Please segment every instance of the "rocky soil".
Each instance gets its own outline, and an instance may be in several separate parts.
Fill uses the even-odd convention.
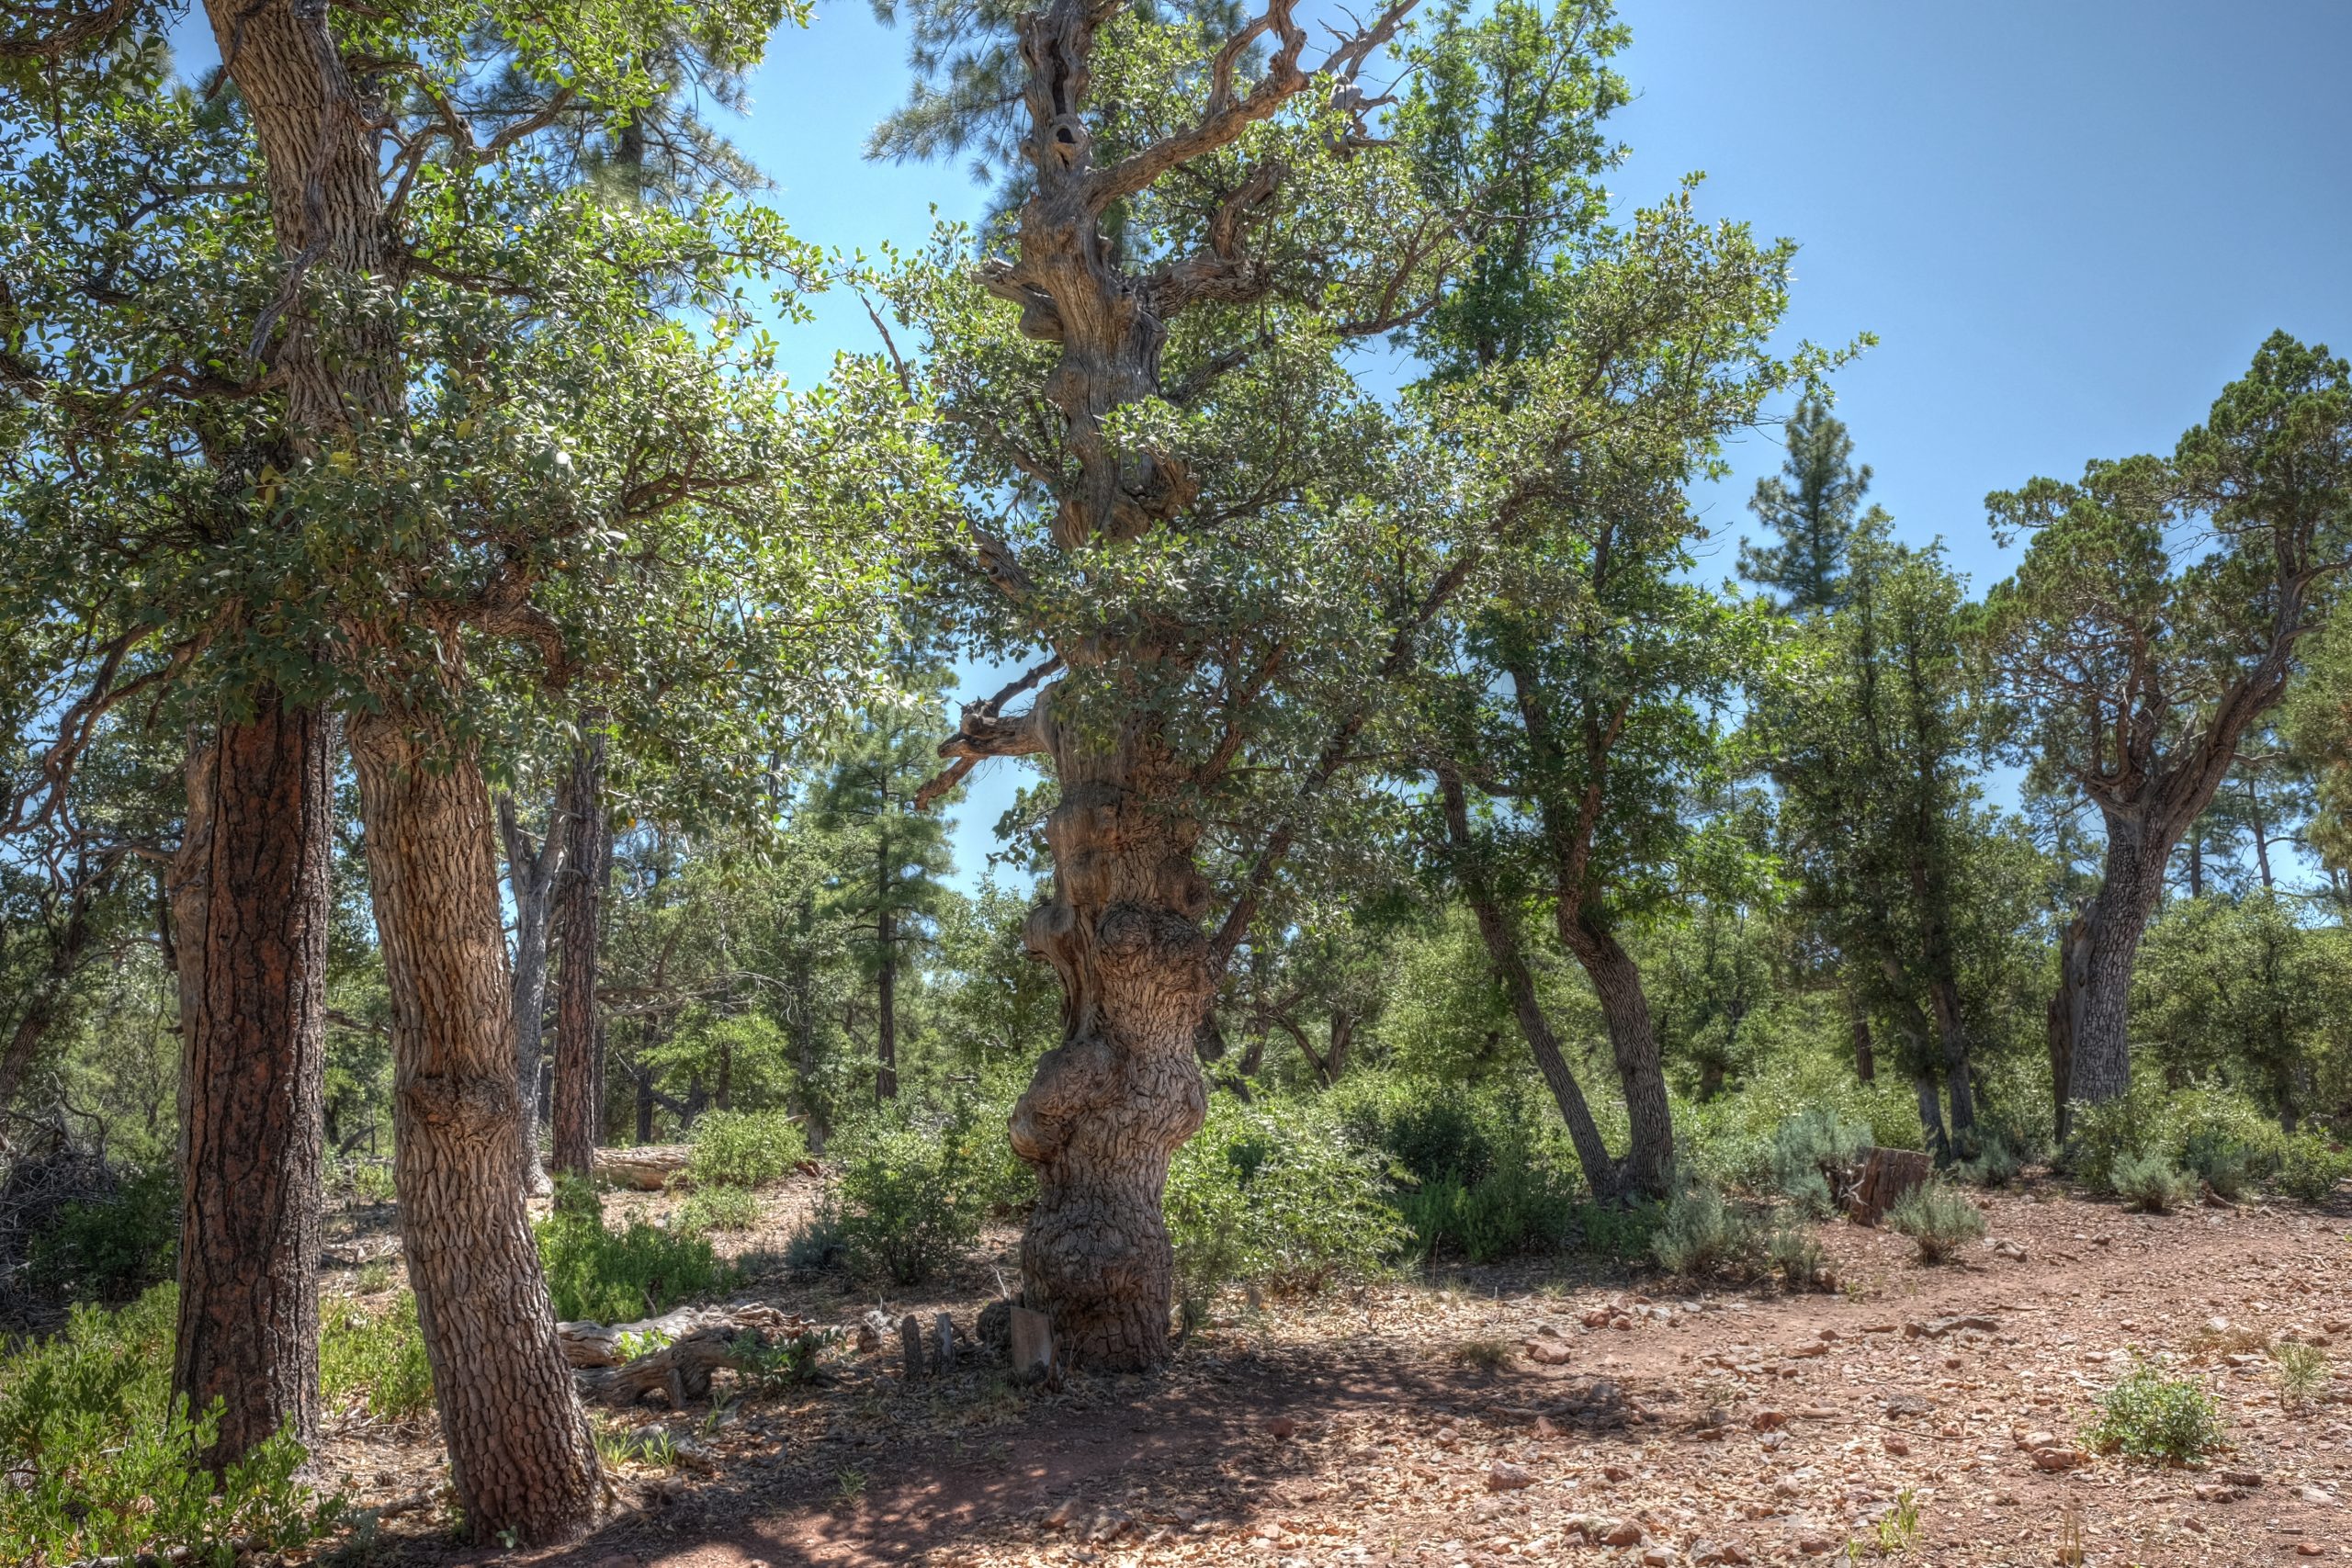
[[[1047,1391],[1013,1388],[1000,1367],[970,1357],[947,1374],[908,1379],[895,1340],[863,1355],[845,1342],[827,1384],[676,1415],[652,1408],[624,1418],[671,1437],[674,1459],[619,1468],[623,1512],[591,1541],[563,1553],[480,1553],[451,1550],[430,1502],[385,1521],[386,1542],[422,1561],[559,1562],[566,1568],[785,1568],[787,1564],[1406,1565],[1790,1563],[1886,1560],[1921,1565],[2247,1564],[2352,1558],[2342,1490],[2352,1478],[2352,1376],[2300,1404],[2283,1396],[2272,1348],[2289,1337],[2340,1350],[2352,1340],[2352,1210],[2249,1206],[2143,1217],[2081,1200],[2044,1179],[1984,1197],[1990,1235],[1951,1264],[1924,1267],[1898,1236],[1844,1224],[1821,1226],[1840,1288],[1792,1296],[1767,1285],[1695,1289],[1649,1274],[1484,1269],[1306,1302],[1230,1303],[1159,1379],[1072,1377]],[[2101,1393],[2140,1357],[2200,1380],[2218,1399],[2231,1446],[2197,1468],[2170,1467],[2095,1453],[2081,1435]],[[949,1311],[966,1332],[1012,1260],[1001,1251],[936,1295],[883,1303],[770,1277],[750,1294],[823,1322]],[[334,1454],[368,1504],[429,1496],[434,1450],[421,1437],[345,1429]],[[781,1200],[778,1231],[805,1191]]]

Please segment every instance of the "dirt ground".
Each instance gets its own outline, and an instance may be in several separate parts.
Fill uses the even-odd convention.
[[[796,1564],[1375,1565],[1784,1563],[1893,1559],[1916,1565],[2245,1564],[2352,1558],[2342,1490],[2352,1474],[2352,1375],[2311,1405],[2287,1407],[2267,1347],[2283,1337],[2352,1344],[2352,1208],[2207,1207],[2153,1218],[2084,1201],[2045,1178],[1984,1198],[1990,1235],[1954,1263],[1925,1268],[1898,1236],[1838,1223],[1819,1227],[1841,1288],[1792,1296],[1766,1285],[1688,1292],[1647,1271],[1471,1269],[1308,1302],[1229,1303],[1158,1378],[1072,1376],[1057,1389],[1023,1392],[985,1364],[915,1382],[901,1377],[896,1343],[864,1357],[844,1346],[826,1384],[675,1415],[653,1407],[626,1419],[666,1427],[685,1451],[676,1468],[620,1467],[621,1512],[589,1540],[563,1553],[488,1553],[452,1547],[436,1502],[385,1519],[377,1551],[422,1563],[535,1563],[555,1568],[783,1568]],[[2159,1358],[2201,1379],[2218,1398],[2232,1446],[2200,1468],[2176,1469],[2081,1451],[2095,1400],[2137,1355]],[[368,1506],[417,1495],[439,1464],[426,1434],[373,1431],[346,1418],[323,1458]],[[952,1312],[964,1329],[1013,1267],[1011,1235],[937,1293],[878,1303],[893,1314]],[[823,1322],[851,1323],[875,1301],[777,1276],[755,1280],[743,1294]],[[743,1250],[772,1248],[808,1193],[790,1190]],[[356,1262],[363,1235],[330,1249]]]

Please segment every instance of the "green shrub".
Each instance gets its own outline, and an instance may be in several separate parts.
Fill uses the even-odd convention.
[[[260,1552],[298,1549],[336,1521],[341,1499],[323,1500],[296,1479],[305,1450],[288,1434],[270,1438],[229,1470],[220,1482],[189,1464],[191,1452],[213,1440],[218,1408],[193,1423],[168,1398],[176,1294],[169,1284],[156,1286],[119,1313],[77,1307],[62,1333],[0,1357],[0,1450],[11,1469],[9,1484],[0,1484],[0,1562],[60,1563],[91,1559],[180,1556],[210,1568],[229,1568],[243,1540]]]
[[[2165,1156],[2154,1153],[2132,1153],[2120,1156],[2111,1165],[2109,1179],[2115,1191],[2133,1206],[2150,1213],[2164,1213],[2195,1198],[2196,1179],[2175,1168]]]
[[[2167,1379],[2155,1367],[2139,1364],[2104,1395],[2099,1415],[2085,1434],[2092,1444],[2104,1451],[2119,1451],[2131,1457],[2188,1461],[2222,1446],[2224,1439],[2216,1401],[2191,1379]]]
[[[2271,1352],[2283,1405],[2291,1410],[2303,1410],[2314,1404],[2329,1386],[2332,1375],[2326,1352],[2317,1346],[2292,1339],[2280,1341]]]
[[[2252,1183],[2259,1156],[2255,1147],[2218,1127],[2202,1126],[2193,1129],[2184,1142],[2181,1159],[2183,1167],[2212,1190],[2222,1200],[2236,1200]]]
[[[28,1240],[26,1272],[34,1290],[55,1300],[120,1304],[174,1276],[176,1261],[180,1194],[178,1175],[167,1160],[130,1171],[107,1196],[67,1203]]]
[[[320,1348],[322,1393],[330,1400],[360,1394],[369,1414],[384,1421],[410,1421],[425,1414],[434,1405],[431,1374],[419,1327],[414,1296],[403,1291],[389,1308],[374,1313],[349,1298],[330,1298],[322,1303]]]
[[[1652,1253],[1662,1267],[1677,1276],[1696,1277],[1754,1262],[1759,1247],[1755,1224],[1710,1184],[1694,1180],[1683,1186],[1666,1205],[1652,1242]]]
[[[923,1127],[905,1111],[872,1118],[838,1138],[832,1146],[842,1158],[831,1191],[841,1242],[849,1263],[861,1273],[903,1286],[920,1283],[945,1269],[976,1242],[986,1208],[981,1183],[978,1126],[953,1116],[935,1126]]]
[[[1351,1145],[1329,1110],[1314,1100],[1271,1100],[1249,1106],[1218,1095],[1201,1133],[1178,1151],[1171,1164],[1164,1206],[1188,1314],[1197,1314],[1227,1281],[1245,1280],[1287,1292],[1313,1292],[1342,1280],[1366,1277],[1382,1268],[1406,1242],[1407,1229],[1386,1198],[1386,1183],[1378,1163]]]
[[[1930,1180],[1905,1194],[1887,1213],[1887,1228],[1914,1241],[1920,1261],[1932,1264],[1943,1262],[1961,1247],[1984,1235],[1986,1226],[1984,1214],[1961,1193],[1941,1180]]]
[[[783,1259],[786,1269],[803,1275],[822,1272],[846,1264],[848,1258],[847,1240],[837,1199],[829,1193],[821,1197],[786,1237]]]
[[[683,1201],[674,1224],[688,1234],[702,1235],[716,1231],[744,1231],[754,1227],[763,1213],[759,1200],[745,1187],[716,1185],[697,1188]]]
[[[735,1272],[718,1259],[707,1239],[634,1219],[621,1231],[607,1229],[596,1210],[583,1210],[566,1204],[535,1228],[558,1318],[613,1324],[657,1314],[684,1301],[718,1292],[734,1283]]]
[[[2100,1104],[2077,1101],[2073,1108],[2071,1137],[2067,1156],[2071,1170],[2085,1185],[2097,1191],[2113,1192],[2113,1168],[2120,1160],[2132,1156],[2169,1153],[2171,1111],[2160,1086],[2143,1080],[2134,1083],[2129,1093]]]
[[[2287,1141],[2278,1169],[2278,1185],[2289,1195],[2304,1202],[2319,1202],[2327,1198],[2352,1170],[2352,1154],[2333,1147],[2325,1138],[2305,1133]]]
[[[1458,1234],[1464,1251],[1473,1262],[1492,1262],[1524,1252],[1555,1249],[1561,1245],[1575,1217],[1578,1189],[1547,1167],[1515,1160],[1494,1168],[1462,1195],[1458,1214]]]
[[[1442,1178],[1428,1180],[1401,1193],[1396,1201],[1400,1215],[1411,1237],[1411,1246],[1416,1258],[1432,1259],[1446,1244],[1459,1245],[1464,1190],[1459,1181]]]
[[[1824,1281],[1827,1274],[1827,1254],[1808,1225],[1794,1223],[1772,1230],[1766,1244],[1766,1256],[1786,1288],[1792,1291],[1811,1290]]]
[[[1772,1135],[1771,1169],[1775,1187],[1808,1214],[1824,1218],[1835,1211],[1833,1179],[1842,1174],[1871,1145],[1872,1134],[1868,1125],[1845,1116],[1834,1107],[1808,1108],[1782,1122]]]
[[[692,1152],[684,1176],[697,1189],[718,1187],[751,1189],[781,1179],[807,1157],[807,1142],[798,1125],[786,1112],[709,1111],[697,1119],[691,1135]]]
[[[1665,1217],[1666,1204],[1643,1199],[1629,1205],[1611,1202],[1587,1201],[1573,1210],[1572,1224],[1586,1251],[1623,1263],[1655,1256],[1653,1247]]]
[[[1955,1164],[1951,1174],[1957,1179],[1985,1188],[2004,1188],[2015,1181],[2022,1171],[2022,1160],[2010,1138],[1999,1130],[1987,1128],[1978,1133],[1962,1158]]]

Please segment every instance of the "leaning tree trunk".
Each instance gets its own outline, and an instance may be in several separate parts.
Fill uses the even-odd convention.
[[[349,719],[377,920],[392,1010],[396,1180],[406,1257],[458,1503],[474,1539],[542,1542],[570,1538],[593,1521],[604,1489],[592,1434],[556,1340],[555,1321],[515,1168],[518,1100],[489,802],[477,761],[430,714],[397,707]]]
[[[1045,831],[1056,868],[1052,896],[1027,917],[1024,944],[1052,963],[1064,987],[1064,1040],[1043,1056],[1009,1123],[1014,1150],[1037,1169],[1038,1195],[1022,1245],[1026,1302],[1052,1316],[1057,1340],[1074,1362],[1108,1370],[1148,1370],[1167,1358],[1174,1259],[1161,1209],[1170,1156],[1204,1122],[1207,1100],[1194,1049],[1195,1032],[1216,989],[1211,948],[1198,923],[1207,905],[1207,886],[1192,861],[1198,828],[1171,807],[1172,791],[1155,787],[1169,763],[1153,735],[1127,729],[1125,745],[1091,739],[1091,725],[1063,730],[1040,713],[1061,790]]]
[[[583,717],[583,736],[559,794],[559,810],[570,826],[572,868],[560,884],[554,931],[560,952],[553,1085],[552,1152],[555,1170],[593,1179],[594,1149],[600,1140],[605,1099],[605,1032],[597,996],[603,897],[611,867],[611,835],[603,798],[605,748],[600,716],[593,712]]]
[[[1627,1106],[1630,1129],[1628,1152],[1619,1166],[1614,1195],[1664,1196],[1668,1190],[1673,1157],[1673,1131],[1660,1050],[1637,964],[1607,928],[1587,914],[1560,921],[1563,939],[1589,978],[1600,1006]]]
[[[289,709],[265,689],[251,721],[224,724],[188,756],[187,824],[175,871],[180,999],[182,1200],[173,1392],[197,1412],[220,1401],[220,1424],[200,1462],[216,1472],[283,1428],[307,1445],[314,1439],[319,1390],[317,1280],[323,1129],[324,1007],[333,825],[333,747],[329,722],[318,709]]]
[[[2081,924],[2080,951],[2064,954],[2068,973],[2062,979],[2063,1013],[2053,1008],[2053,1027],[2064,1027],[2071,1069],[2063,1097],[2066,1101],[2098,1104],[2124,1096],[2130,1088],[2128,1011],[2132,973],[2139,942],[2160,900],[2164,869],[2169,848],[2146,845],[2135,823],[2110,818],[2103,881]]]

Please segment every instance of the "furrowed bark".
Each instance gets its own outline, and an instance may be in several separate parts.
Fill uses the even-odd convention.
[[[1627,1154],[1618,1165],[1612,1195],[1665,1196],[1673,1156],[1672,1125],[1659,1046],[1637,965],[1611,931],[1587,913],[1570,919],[1564,913],[1560,922],[1563,941],[1587,974],[1600,1004],[1630,1120]]]
[[[554,1170],[593,1179],[594,1150],[601,1138],[605,1095],[606,1032],[597,997],[603,897],[609,876],[612,835],[603,798],[605,747],[599,714],[584,715],[582,738],[559,794],[558,809],[570,826],[571,868],[559,885],[553,931],[560,948],[552,1132]]]
[[[317,1283],[323,1136],[324,994],[333,816],[333,748],[328,719],[315,708],[288,708],[266,690],[251,721],[224,724],[189,755],[187,828],[175,869],[181,1037],[182,1220],[173,1393],[196,1412],[223,1403],[216,1438],[199,1461],[216,1472],[283,1428],[307,1445],[315,1438],[319,1390]]]
[[[571,1539],[594,1520],[604,1489],[591,1431],[564,1361],[516,1168],[518,1102],[490,805],[477,760],[431,714],[397,705],[349,719],[377,919],[392,1005],[396,1178],[403,1241],[457,1495],[472,1536],[538,1543]]]

